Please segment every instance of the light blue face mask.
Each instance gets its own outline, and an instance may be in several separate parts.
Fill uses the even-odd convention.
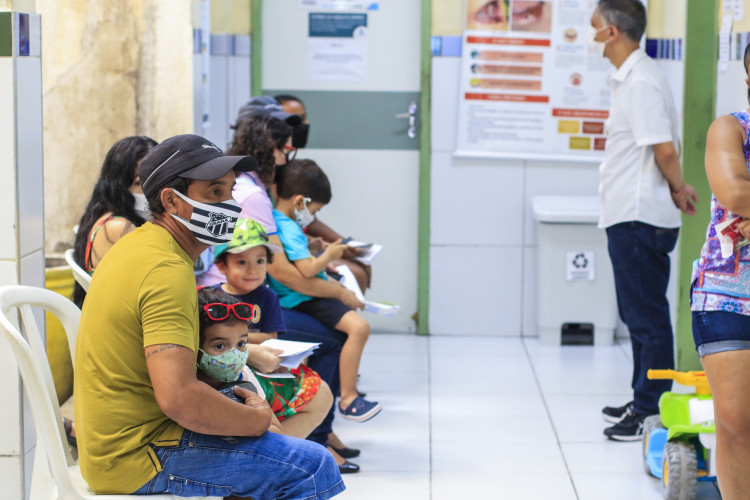
[[[248,357],[248,351],[241,351],[235,347],[234,349],[226,351],[222,354],[213,356],[208,354],[204,351],[200,350],[203,355],[198,363],[198,368],[211,378],[226,382],[232,382],[238,379],[241,371],[245,365]]]
[[[315,216],[310,213],[308,207],[308,203],[311,203],[311,198],[305,197],[303,201],[304,205],[302,210],[294,209],[295,216],[297,224],[303,229],[315,220]]]

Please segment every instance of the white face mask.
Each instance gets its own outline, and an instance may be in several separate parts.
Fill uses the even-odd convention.
[[[303,202],[305,207],[301,210],[294,209],[295,217],[297,224],[302,228],[306,227],[315,220],[315,216],[310,213],[307,204],[311,202],[311,198],[304,198]]]
[[[609,40],[605,42],[601,42],[596,40],[595,39],[599,32],[610,27],[609,25],[604,27],[597,30],[592,26],[589,27],[589,39],[588,43],[590,51],[595,53],[600,57],[604,57],[605,48]]]
[[[193,207],[191,219],[186,220],[174,214],[169,214],[189,230],[200,241],[209,245],[216,245],[230,242],[236,222],[242,210],[241,206],[233,199],[228,200],[218,203],[204,203],[193,200],[173,189],[172,190],[175,194]]]
[[[134,197],[134,209],[136,213],[142,218],[147,221],[151,220],[152,216],[150,210],[148,206],[147,199],[145,195],[141,193],[131,193]]]

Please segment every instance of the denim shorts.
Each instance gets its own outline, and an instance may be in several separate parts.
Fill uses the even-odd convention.
[[[738,350],[750,349],[750,316],[723,311],[692,311],[692,332],[699,357],[714,353]]]

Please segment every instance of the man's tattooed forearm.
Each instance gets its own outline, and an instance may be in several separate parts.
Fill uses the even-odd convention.
[[[146,351],[145,356],[146,360],[154,354],[162,352],[174,348],[183,347],[175,344],[158,344],[160,345],[149,346]]]

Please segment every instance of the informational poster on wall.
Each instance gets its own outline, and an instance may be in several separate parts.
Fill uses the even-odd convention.
[[[368,75],[368,58],[367,13],[311,13],[307,16],[309,20],[308,39],[308,79],[315,81],[337,81],[360,82],[367,81]]]
[[[598,162],[602,159],[606,139],[605,122],[608,117],[610,94],[607,81],[614,68],[609,61],[589,49],[590,18],[596,7],[596,0],[493,0],[466,0],[464,41],[463,46],[456,156],[562,160]]]

